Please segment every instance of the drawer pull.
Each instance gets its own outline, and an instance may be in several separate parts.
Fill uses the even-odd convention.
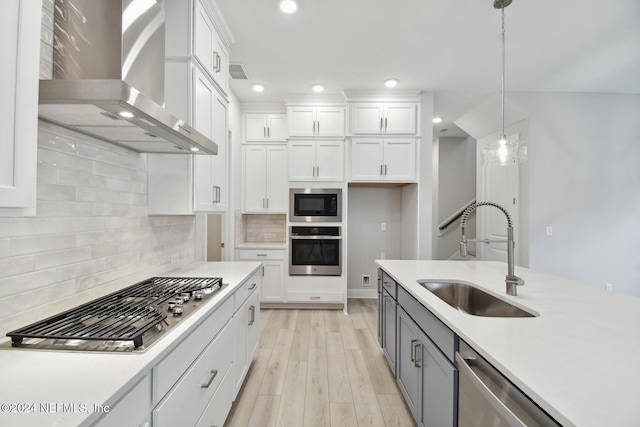
[[[310,299],[313,300],[318,300],[322,298],[319,296],[310,296]]]
[[[249,310],[251,314],[250,320],[248,324],[250,326],[254,324],[255,322],[255,305],[254,307],[253,305],[249,307]]]
[[[257,286],[256,282],[255,284],[254,282],[248,289],[249,291],[254,290]]]
[[[218,371],[219,370],[212,370],[210,371],[212,375],[211,376],[206,384],[202,384],[201,387],[202,388],[208,388],[211,384],[217,375]]]
[[[258,257],[265,257],[268,255],[265,253],[259,253],[255,255]]]

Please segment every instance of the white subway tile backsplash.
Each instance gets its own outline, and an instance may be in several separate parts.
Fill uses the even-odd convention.
[[[12,239],[11,250],[11,255],[16,256],[28,254],[34,254],[38,253],[72,248],[76,246],[76,236],[73,234],[56,234],[54,235],[43,235],[24,237],[17,237]]]
[[[38,180],[36,216],[28,218],[0,218],[0,337],[10,330],[147,278],[165,273],[195,259],[195,216],[147,216],[147,193],[146,156],[41,121],[38,151]],[[179,253],[180,264],[170,264],[170,255]]]
[[[91,247],[86,246],[84,247],[74,248],[65,250],[53,251],[37,254],[35,256],[35,268],[39,270],[75,263],[88,260],[92,258],[92,252]]]

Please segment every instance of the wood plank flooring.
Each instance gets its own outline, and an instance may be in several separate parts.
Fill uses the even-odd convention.
[[[260,341],[259,348],[240,392],[225,423],[225,427],[323,427],[386,426],[407,427],[415,425],[377,341],[377,301],[373,299],[349,299],[347,316],[340,310],[261,309],[260,314]]]

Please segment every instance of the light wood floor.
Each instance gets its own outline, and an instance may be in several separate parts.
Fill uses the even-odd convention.
[[[326,310],[264,309],[260,311],[260,344],[255,358],[225,425],[229,427],[254,426],[258,427],[345,426],[416,426],[402,397],[377,341],[377,301],[373,299],[349,299],[348,307],[349,315],[345,315],[342,310]]]

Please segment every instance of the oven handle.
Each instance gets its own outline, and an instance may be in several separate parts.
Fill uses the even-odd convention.
[[[320,236],[317,235],[307,236],[291,235],[290,237],[291,239],[310,240],[340,240],[343,238],[340,236],[324,236],[320,235]]]

